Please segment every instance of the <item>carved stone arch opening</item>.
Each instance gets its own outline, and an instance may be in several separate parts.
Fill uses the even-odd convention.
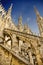
[[[3,44],[4,42],[4,38],[2,37],[0,37],[0,44]]]
[[[36,56],[33,52],[32,54],[33,60],[34,61],[34,65],[38,65]]]
[[[19,45],[19,37],[17,35],[16,38],[18,42],[18,47]]]
[[[10,44],[12,49],[12,40],[11,35],[6,32],[3,33],[4,37],[4,41],[5,45]]]

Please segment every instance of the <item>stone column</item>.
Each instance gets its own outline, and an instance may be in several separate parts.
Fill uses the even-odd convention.
[[[41,62],[41,57],[38,49],[36,49],[36,56],[38,64],[39,65],[43,65],[42,60]]]
[[[19,52],[21,52],[21,46],[23,45],[23,41],[19,40]]]
[[[17,41],[16,36],[15,34],[12,34],[12,48],[14,48],[17,44],[16,45]]]
[[[29,51],[30,63],[33,65],[34,65],[34,63],[31,51],[30,49]]]

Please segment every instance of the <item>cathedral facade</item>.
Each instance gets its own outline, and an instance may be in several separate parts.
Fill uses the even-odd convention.
[[[30,29],[27,24],[24,24],[23,26],[22,21],[22,17],[21,15],[18,19],[18,24],[16,25],[13,23],[11,15],[12,7],[12,3],[9,9],[7,10],[9,11],[5,11],[5,10],[2,5],[1,3],[0,8],[0,65],[43,65],[43,16],[42,18],[36,8],[34,8],[35,10],[37,22],[39,28],[40,34],[41,35],[34,35],[32,31]]]

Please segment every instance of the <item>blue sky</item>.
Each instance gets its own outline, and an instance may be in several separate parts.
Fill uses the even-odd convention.
[[[39,33],[39,32],[36,20],[36,15],[34,11],[34,5],[36,7],[39,12],[41,16],[43,16],[42,12],[43,14],[43,0],[0,0],[0,1],[5,9],[6,10],[8,10],[9,6],[10,8],[11,3],[13,3],[12,14],[12,16],[13,22],[17,24],[18,22],[18,18],[21,14],[23,21],[22,19],[24,25],[26,22],[30,28],[32,31],[32,32],[36,33],[34,32],[38,33]]]

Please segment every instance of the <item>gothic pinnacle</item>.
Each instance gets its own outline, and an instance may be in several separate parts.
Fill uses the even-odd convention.
[[[34,9],[34,10],[37,16],[41,16],[40,15],[37,9],[36,8],[35,6]]]
[[[11,13],[13,4],[12,3],[7,13],[7,15],[11,16]]]

